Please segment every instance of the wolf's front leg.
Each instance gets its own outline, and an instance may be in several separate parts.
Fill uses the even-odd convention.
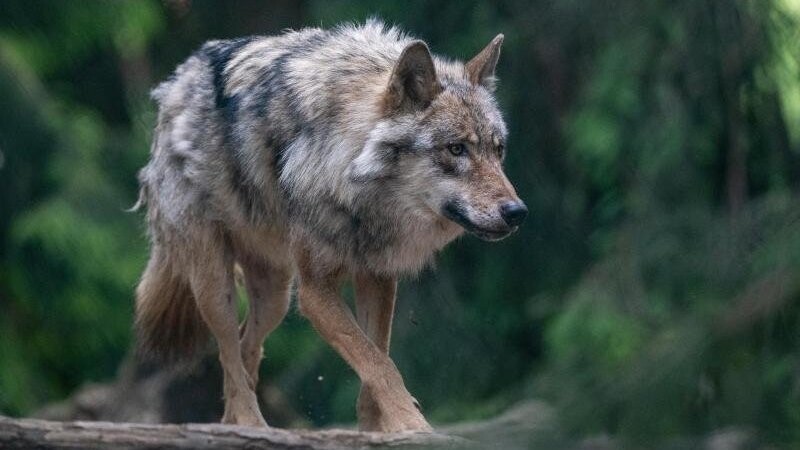
[[[210,237],[198,247],[205,253],[193,259],[190,274],[191,287],[201,314],[218,344],[219,356],[224,375],[225,412],[221,422],[232,424],[250,426],[267,426],[260,412],[254,390],[253,380],[248,375],[243,364],[240,346],[239,333],[233,276],[233,264],[223,243]]]
[[[384,354],[389,354],[389,349],[397,286],[396,278],[364,273],[359,273],[354,276],[353,280],[355,291],[356,314],[358,323],[369,338]],[[366,385],[362,385],[357,402],[357,411],[360,430],[368,431],[380,429],[381,417],[382,412],[374,398],[372,392]],[[415,399],[414,404],[419,410],[419,406]]]
[[[431,431],[430,426],[415,405],[415,401],[405,388],[402,378],[397,369],[386,353],[371,341],[358,325],[352,313],[338,294],[339,277],[332,273],[321,273],[319,268],[313,267],[307,253],[303,252],[298,258],[299,279],[298,296],[301,312],[309,319],[320,334],[346,361],[355,370],[362,382],[363,388],[374,401],[376,412],[370,417],[376,417],[375,422],[369,424],[372,431],[394,432],[405,431]]]

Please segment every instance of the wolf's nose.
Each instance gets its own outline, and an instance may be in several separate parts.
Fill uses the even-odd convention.
[[[525,204],[521,202],[506,202],[501,207],[501,215],[505,222],[510,226],[517,226],[522,223],[528,214],[528,210]]]

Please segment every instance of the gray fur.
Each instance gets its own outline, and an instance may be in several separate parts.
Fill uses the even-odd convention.
[[[141,201],[147,205],[149,230],[153,248],[151,265],[168,264],[170,277],[183,283],[224,262],[260,261],[288,273],[295,271],[297,246],[310,249],[311,264],[331,270],[393,277],[421,270],[438,250],[467,230],[489,240],[504,237],[516,228],[504,223],[499,206],[504,202],[520,202],[501,168],[507,130],[493,95],[494,70],[502,35],[467,65],[431,55],[425,44],[374,20],[360,26],[348,25],[329,30],[305,29],[276,36],[209,42],[180,65],[172,77],[152,91],[160,109],[149,162],[140,173]],[[140,310],[158,294],[158,284],[144,275],[138,301]],[[452,144],[463,143],[468,152],[461,156],[451,154]]]

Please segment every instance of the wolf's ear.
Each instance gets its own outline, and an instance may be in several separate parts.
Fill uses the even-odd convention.
[[[386,95],[387,105],[391,109],[413,110],[426,108],[441,91],[441,87],[437,79],[434,63],[427,45],[418,39],[407,45],[402,52],[393,70]]]
[[[493,90],[495,82],[495,70],[500,54],[501,48],[504,38],[504,34],[498,34],[485,48],[467,63],[465,67],[468,79],[475,85],[482,85],[488,89]]]

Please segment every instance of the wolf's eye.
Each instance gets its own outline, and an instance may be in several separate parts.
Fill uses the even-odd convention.
[[[501,143],[497,145],[497,153],[502,157],[504,154],[505,147],[504,144]]]
[[[460,143],[452,143],[454,144],[449,144],[447,145],[447,149],[452,155],[457,156],[461,156],[465,154],[466,152],[466,147],[464,144]]]

